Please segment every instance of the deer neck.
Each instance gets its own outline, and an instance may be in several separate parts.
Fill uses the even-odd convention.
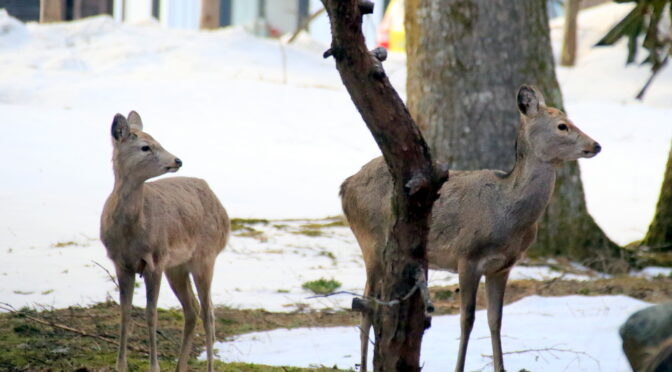
[[[509,191],[509,199],[511,202],[511,213],[517,217],[516,219],[521,226],[528,226],[536,222],[542,215],[552,196],[556,178],[556,173],[555,164],[543,161],[534,156],[531,152],[527,143],[526,143],[519,138],[517,145],[517,152],[516,163],[508,178],[510,184]]]
[[[115,183],[113,191],[114,199],[111,212],[111,216],[116,224],[139,226],[137,222],[142,221],[143,216],[144,198],[144,181],[140,181],[128,179],[121,177],[115,177]]]

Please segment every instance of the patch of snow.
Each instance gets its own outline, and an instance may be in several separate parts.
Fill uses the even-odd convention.
[[[507,370],[516,371],[523,369],[535,371],[559,372],[563,371],[618,372],[631,371],[628,363],[621,351],[621,341],[618,335],[618,328],[630,314],[650,304],[624,296],[605,296],[587,297],[581,296],[549,297],[530,296],[504,307],[502,330],[503,351],[512,353],[503,355]],[[335,327],[331,328],[302,328],[290,330],[282,329],[266,332],[258,332],[237,336],[227,342],[220,342],[215,345],[220,359],[226,361],[241,361],[274,365],[292,365],[306,367],[313,365],[336,366],[343,368],[354,368],[359,361],[359,331],[357,327]],[[455,366],[459,340],[459,315],[433,317],[431,328],[424,334],[421,355],[423,370],[428,372],[451,370]],[[490,337],[485,309],[476,312],[476,319],[469,343],[465,370],[491,370],[490,359],[484,356],[492,354]],[[514,353],[510,352],[549,349],[545,351]]]
[[[667,277],[672,277],[672,268],[668,267],[663,267],[649,266],[651,267],[646,267],[641,270],[637,271],[633,271],[629,274],[632,276],[640,277],[648,279],[653,279],[660,276]]]

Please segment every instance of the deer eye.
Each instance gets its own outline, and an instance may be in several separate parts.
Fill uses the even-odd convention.
[[[568,127],[567,125],[563,123],[564,124],[559,124],[557,128],[562,131],[568,131]]]
[[[144,152],[150,151],[152,149],[149,146],[145,145],[146,146],[142,146],[141,149]]]

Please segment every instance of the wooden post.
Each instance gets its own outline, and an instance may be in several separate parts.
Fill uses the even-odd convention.
[[[393,210],[395,215],[382,260],[383,264],[377,274],[381,284],[371,296],[378,300],[365,304],[356,304],[359,309],[371,308],[375,336],[374,367],[375,371],[419,371],[420,346],[425,327],[429,325],[428,313],[431,309],[425,302],[427,266],[426,247],[430,211],[439,189],[448,176],[447,170],[434,167],[428,147],[404,104],[390,83],[381,63],[387,55],[382,47],[371,52],[367,51],[361,27],[363,15],[373,12],[373,2],[365,0],[322,0],[330,19],[332,34],[331,48],[325,53],[325,57],[333,56],[343,82],[354,103],[381,150],[393,178],[394,188],[392,199]]]
[[[220,0],[201,0],[201,6],[200,29],[215,29],[219,28],[220,24]]]
[[[40,23],[59,22],[63,20],[63,0],[40,0]]]
[[[577,42],[577,20],[580,4],[580,0],[565,0],[565,11],[564,18],[565,20],[563,36],[563,42],[561,54],[560,63],[563,66],[574,66],[576,58]]]

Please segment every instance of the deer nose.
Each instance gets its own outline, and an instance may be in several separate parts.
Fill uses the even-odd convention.
[[[181,167],[183,163],[182,162],[179,158],[175,158],[175,163],[177,167]]]
[[[601,146],[600,144],[596,142],[594,146],[594,153],[597,154],[601,151]]]

